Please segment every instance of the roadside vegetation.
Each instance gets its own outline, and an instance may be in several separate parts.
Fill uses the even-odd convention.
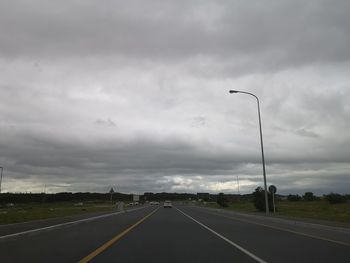
[[[276,205],[277,209],[276,216],[283,216],[301,218],[306,218],[318,220],[322,220],[347,223],[350,223],[350,202],[348,201],[344,203],[334,205],[330,204],[327,200],[316,200],[312,202],[304,201],[296,202],[285,200],[279,200]],[[257,211],[252,202],[246,201],[236,201],[229,203],[227,209],[235,211],[253,213],[264,213]],[[211,204],[207,206],[218,208],[221,207],[217,204]]]
[[[276,207],[276,216],[289,217],[327,221],[350,223],[350,196],[333,193],[319,197],[315,196],[312,192],[307,192],[302,195],[289,195],[284,197],[276,195],[275,199]],[[216,204],[210,203],[207,206],[232,210],[241,212],[254,213],[263,213],[265,209],[264,189],[258,187],[250,198],[241,199],[237,198],[227,201],[226,199],[225,207],[218,202]],[[268,194],[270,212],[273,211],[272,198],[270,193]],[[225,200],[224,195],[220,198]]]
[[[18,204],[9,203],[0,207],[0,224],[7,224],[23,222],[35,220],[52,218],[70,216],[75,215],[92,213],[99,212],[105,212],[112,211],[114,207],[110,202],[77,202],[64,202],[42,203],[22,203]]]
[[[111,191],[107,193],[100,193],[78,192],[79,193],[64,192],[52,194],[48,193],[0,193],[0,224],[7,224],[52,218],[63,217],[75,215],[113,211],[116,201],[122,201],[128,204],[132,198],[132,194],[115,193],[112,188]]]
[[[8,224],[53,218],[92,213],[113,211],[116,207],[117,202],[124,202],[126,208],[133,206],[140,202],[140,204],[151,201],[178,200],[195,200],[196,194],[170,193],[146,193],[140,196],[139,202],[133,202],[133,194],[126,194],[114,192],[113,188],[107,193],[100,193],[80,192],[74,193],[70,192],[50,193],[0,193],[0,224]]]
[[[100,212],[108,212],[114,210],[116,201],[123,201],[126,207],[132,205],[132,194],[110,193],[101,194],[97,193],[84,193],[30,194],[2,193],[0,196],[0,224],[9,224],[36,220]],[[332,193],[319,197],[315,196],[312,192],[306,192],[302,195],[293,195],[291,194],[287,196],[275,195],[276,211],[276,216],[313,219],[347,223],[350,224],[350,195],[341,195],[336,193]],[[259,213],[263,214],[265,210],[264,190],[259,186],[253,193],[244,195],[218,193],[220,194],[199,193],[195,194],[177,193],[146,193],[140,196],[140,203],[146,203],[152,201],[160,201],[164,200],[181,201],[188,204],[199,204],[214,208],[220,208],[249,213]],[[269,206],[271,213],[273,210],[272,197],[269,192]]]
[[[348,201],[344,203],[336,204],[331,204],[327,199],[320,199],[322,200],[307,201],[303,201],[295,202],[286,200],[282,201],[278,201],[277,205],[278,209],[277,215],[305,218],[321,220],[333,221],[346,223],[350,223],[350,202]]]

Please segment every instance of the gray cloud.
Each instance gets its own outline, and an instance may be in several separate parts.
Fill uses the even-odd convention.
[[[98,125],[113,127],[117,126],[116,125],[116,124],[113,120],[109,119],[98,119],[94,122]]]
[[[245,73],[255,71],[262,72],[319,63],[323,64],[349,61],[350,53],[347,48],[350,44],[348,25],[350,21],[347,12],[350,4],[346,1],[280,1],[276,2],[266,1],[258,1],[248,4],[237,1],[153,1],[149,2],[139,1],[108,1],[102,4],[97,1],[54,3],[44,0],[33,2],[19,2],[7,1],[2,3],[0,28],[2,32],[0,51],[2,56],[10,58],[23,57],[41,57],[58,58],[88,56],[116,56],[139,59],[174,60],[180,63],[191,58],[201,57],[206,60],[213,61],[212,66],[216,66],[216,70],[224,70],[233,73],[237,71]]]
[[[285,193],[312,190],[318,193],[326,193],[332,191],[346,192],[346,179],[350,153],[350,124],[349,31],[348,1],[256,1],[248,3],[236,1],[107,1],[102,4],[98,1],[69,1],[64,3],[40,0],[34,1],[2,1],[0,8],[0,67],[2,75],[0,82],[1,101],[0,106],[0,164],[5,167],[4,191],[42,191],[44,184],[51,191],[108,191],[111,186],[117,186],[120,191],[132,192],[155,191],[220,191],[233,192],[237,191],[236,176],[240,178],[242,192],[250,192],[261,183],[261,162],[256,104],[253,98],[240,94],[228,94],[228,89],[239,89],[253,92],[259,96],[261,104],[268,179]]]

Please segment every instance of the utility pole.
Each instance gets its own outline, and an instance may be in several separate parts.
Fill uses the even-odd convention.
[[[0,195],[1,193],[2,179],[3,177],[3,167],[0,167],[1,171],[0,182]]]

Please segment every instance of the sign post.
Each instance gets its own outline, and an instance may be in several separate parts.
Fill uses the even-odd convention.
[[[277,190],[276,186],[272,185],[270,185],[269,188],[269,193],[270,191],[272,195],[273,209],[274,214],[276,211],[275,203],[275,199],[274,197]]]
[[[112,204],[113,200],[113,193],[115,193],[114,189],[113,188],[112,186],[109,192],[110,194],[110,201]]]

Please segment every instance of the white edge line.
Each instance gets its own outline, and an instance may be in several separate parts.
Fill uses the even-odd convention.
[[[206,229],[222,239],[228,243],[235,247],[242,252],[249,256],[255,260],[260,263],[265,263],[267,262],[247,250],[237,244],[225,237],[215,231],[202,223],[198,221],[192,217],[188,215],[181,210],[175,207],[175,209],[176,209],[184,215],[192,220]]]
[[[349,243],[334,239],[325,237],[321,235],[317,235],[305,233],[300,230],[294,230],[286,228],[283,226],[275,226],[268,224],[272,222],[268,222],[262,223],[252,221],[252,219],[251,218],[245,219],[239,218],[235,218],[228,214],[224,213],[216,213],[209,211],[204,211],[204,214],[205,213],[237,221],[246,223],[271,229],[285,232],[290,233],[301,236],[310,238],[329,242],[337,244],[345,245],[346,246],[350,246],[350,244]],[[347,233],[342,233],[345,234],[349,234]]]
[[[197,206],[196,208],[209,210],[213,210],[219,213],[238,215],[244,217],[259,219],[265,219],[266,221],[270,220],[271,221],[279,222],[291,225],[296,225],[306,227],[311,227],[316,229],[320,229],[322,230],[340,232],[342,233],[347,232],[344,234],[350,234],[350,228],[339,226],[326,225],[321,223],[316,223],[301,221],[306,218],[289,218],[291,219],[285,218],[275,217],[259,215],[249,214],[237,211],[231,211],[219,209],[204,207]]]
[[[321,223],[314,223],[302,221],[302,220],[306,218],[294,218],[296,219],[290,218],[284,218],[269,216],[246,214],[242,212],[235,211],[231,211],[219,209],[214,209],[206,207],[201,207],[197,206],[197,208],[210,210],[214,210],[219,213],[227,213],[237,215],[244,217],[248,217],[258,219],[265,219],[266,221],[270,220],[271,221],[279,221],[279,222],[291,225],[296,225],[306,227],[312,227],[312,228],[324,230],[329,231],[334,231],[343,233],[346,232],[345,234],[350,234],[350,228],[346,227],[339,226],[325,225]],[[331,221],[328,222],[331,223]]]
[[[87,222],[95,220],[102,218],[108,217],[120,214],[122,213],[135,211],[141,209],[148,207],[149,206],[144,206],[146,207],[141,207],[133,209],[121,211],[103,215],[82,219],[76,221],[72,221],[60,224],[58,224],[41,228],[29,230],[21,232],[0,236],[0,240],[3,239],[19,236],[28,234],[42,231],[47,230],[58,228],[70,225],[78,224],[83,222]]]

